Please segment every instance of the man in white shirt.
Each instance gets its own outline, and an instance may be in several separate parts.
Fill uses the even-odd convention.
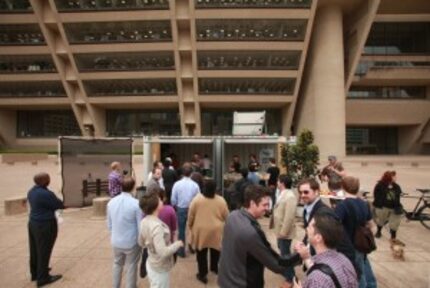
[[[199,187],[190,177],[192,171],[192,167],[190,163],[187,162],[183,164],[182,170],[183,174],[183,178],[175,183],[172,190],[171,204],[176,208],[178,219],[178,238],[183,241],[184,245],[188,242],[185,241],[186,227],[188,215],[188,209],[192,200],[200,191]],[[183,246],[178,252],[178,256],[185,258],[185,250]]]
[[[283,174],[279,176],[277,185],[280,192],[279,197],[274,207],[273,213],[274,227],[274,231],[277,238],[277,244],[282,256],[287,256],[291,254],[290,251],[292,241],[296,235],[295,219],[298,201],[294,193],[291,189],[292,181],[287,175]],[[282,287],[292,287],[293,279],[295,275],[293,266],[291,267],[283,274],[286,281]]]
[[[121,287],[121,283],[122,271],[125,264],[126,268],[126,288],[137,288],[137,267],[140,256],[141,249],[138,243],[139,224],[142,218],[142,213],[139,207],[138,200],[134,198],[131,192],[135,185],[135,180],[131,177],[125,177],[122,184],[122,193],[110,200],[107,206],[107,219],[108,227],[111,232],[111,243],[113,247],[114,260],[113,267],[113,287],[117,288]]]

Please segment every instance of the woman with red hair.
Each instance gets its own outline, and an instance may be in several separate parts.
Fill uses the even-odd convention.
[[[396,171],[386,171],[376,185],[374,189],[374,200],[373,205],[375,209],[375,221],[377,225],[377,231],[375,235],[376,238],[381,238],[381,233],[382,227],[388,222],[390,230],[391,236],[391,241],[396,243],[396,236],[398,228],[400,224],[402,211],[402,207],[400,203],[400,196],[402,192],[400,186],[395,182],[396,178]]]

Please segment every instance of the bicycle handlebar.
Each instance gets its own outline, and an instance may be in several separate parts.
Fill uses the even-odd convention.
[[[429,193],[430,191],[430,189],[416,188],[416,191],[418,191],[424,194],[427,193]]]

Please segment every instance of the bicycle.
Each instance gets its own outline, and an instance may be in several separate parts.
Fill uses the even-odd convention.
[[[411,196],[406,193],[402,193],[400,197],[407,198],[412,198],[417,199],[418,197],[418,202],[416,203],[415,208],[411,211],[406,211],[402,206],[402,210],[408,221],[420,221],[423,226],[430,230],[430,189],[422,189],[418,188],[415,190],[421,193],[421,197],[415,196]]]

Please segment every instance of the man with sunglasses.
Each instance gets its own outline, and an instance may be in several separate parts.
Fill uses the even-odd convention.
[[[324,204],[319,196],[320,194],[320,185],[316,180],[312,178],[307,179],[303,179],[298,185],[298,191],[300,196],[300,200],[304,207],[303,216],[304,228],[306,229],[316,213],[333,210]],[[356,269],[358,275],[361,272],[359,268],[355,266],[355,250],[348,236],[342,228],[343,238],[337,245],[336,249],[347,257]],[[308,242],[308,235],[306,234],[303,240],[305,246]],[[315,255],[315,250],[311,245],[310,250],[311,255]]]
[[[304,204],[303,218],[304,224],[304,228],[306,229],[308,225],[316,211],[322,207],[327,207],[322,201],[319,196],[320,196],[320,185],[315,179],[309,178],[310,179],[305,179],[301,181],[298,185],[298,191],[300,196],[300,200],[302,204]],[[304,242],[307,243],[307,236],[305,236]]]

